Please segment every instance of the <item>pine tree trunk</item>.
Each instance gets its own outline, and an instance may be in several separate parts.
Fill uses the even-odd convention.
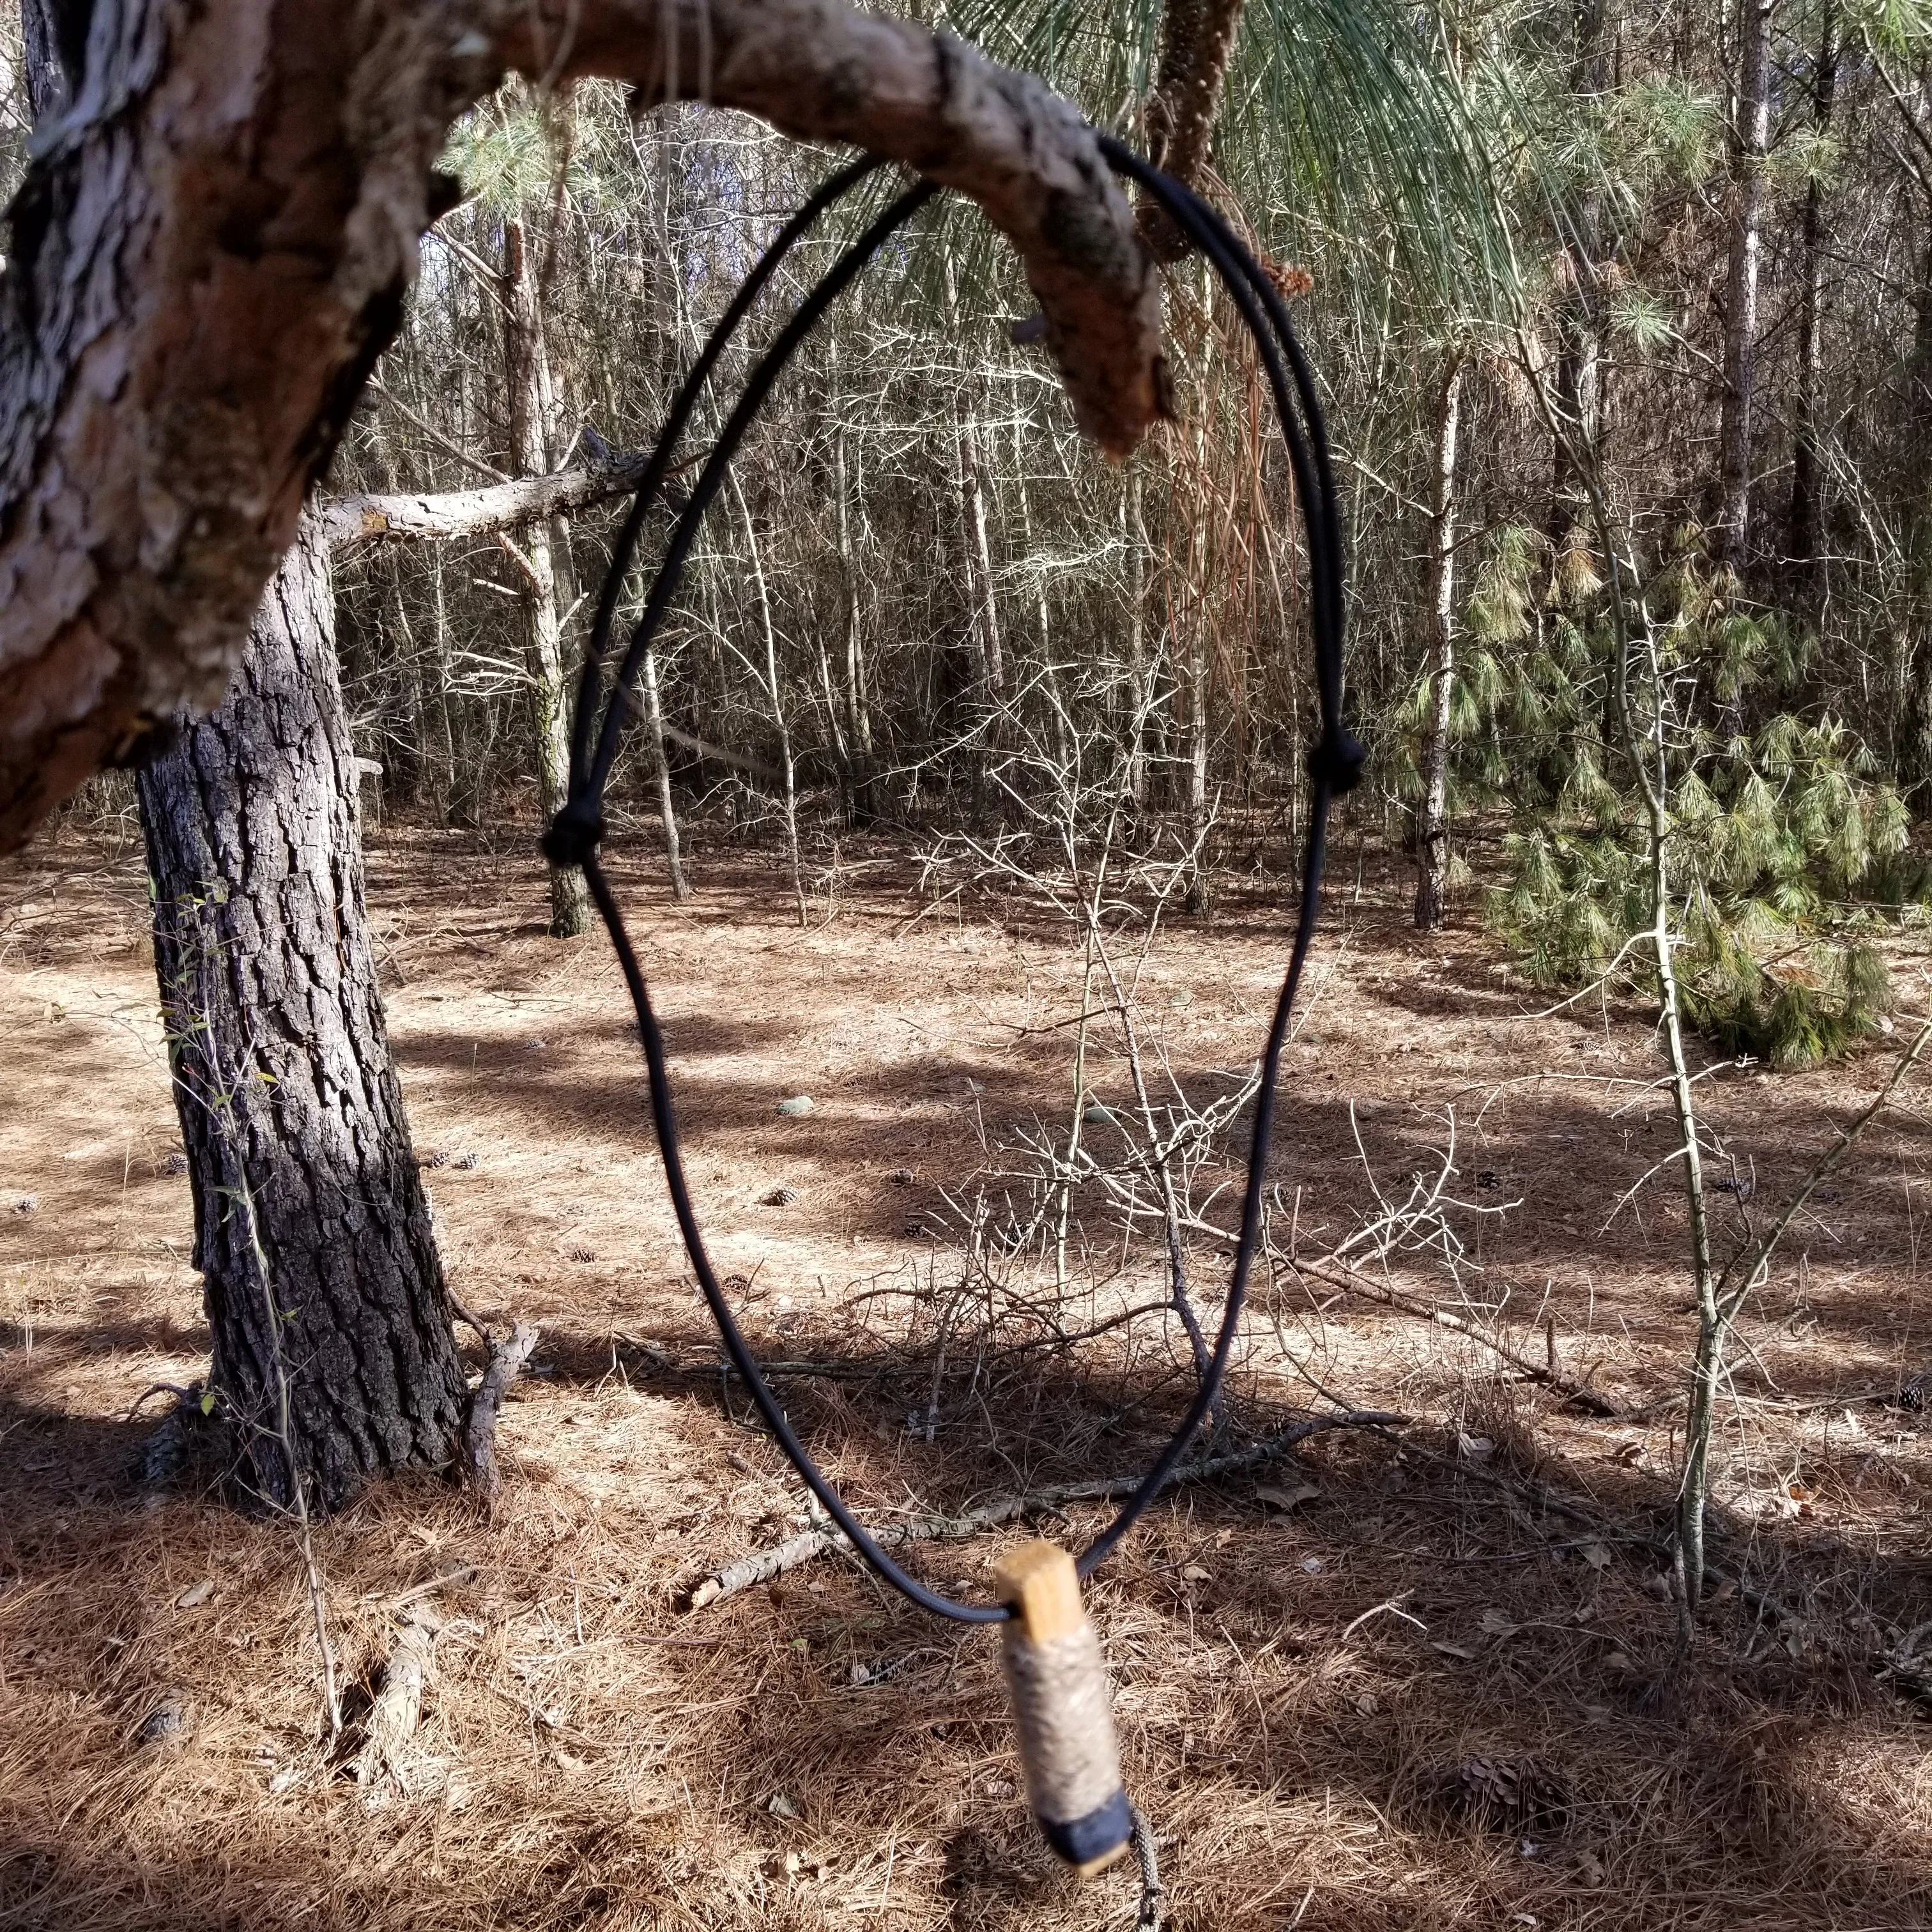
[[[568,535],[560,517],[532,522],[520,548],[504,540],[525,580],[523,598],[540,812],[546,825],[565,802],[568,784],[568,723],[558,590],[559,562],[568,570]],[[556,428],[556,404],[542,323],[538,280],[520,221],[509,219],[504,226],[502,286],[504,340],[513,476],[524,478],[551,474],[560,455]],[[586,884],[580,869],[550,867],[550,932],[556,937],[575,937],[589,928],[590,909]]]
[[[87,10],[72,0],[20,0],[23,60],[29,115],[37,124],[64,104],[68,93],[65,75],[81,71]],[[70,43],[71,55],[64,54],[63,40]]]
[[[157,974],[196,1211],[195,1249],[213,1340],[209,1384],[232,1441],[236,1482],[280,1508],[293,1502],[290,1456],[312,1507],[338,1507],[370,1477],[446,1467],[457,1450],[467,1399],[439,1259],[389,1052],[364,904],[354,759],[336,677],[332,590],[326,549],[306,520],[264,596],[235,686],[214,715],[190,724],[137,781],[154,890]]]
[[[1765,163],[1768,131],[1770,22],[1773,0],[1742,0],[1739,15],[1740,46],[1736,125],[1733,130],[1733,194],[1724,308],[1724,388],[1720,430],[1718,506],[1713,536],[1713,552],[1720,561],[1739,564],[1748,535]]]
[[[1584,512],[1582,480],[1576,467],[1577,451],[1594,452],[1601,434],[1605,299],[1601,268],[1603,212],[1601,193],[1592,184],[1561,204],[1558,217],[1563,245],[1563,290],[1556,311],[1557,352],[1553,377],[1557,406],[1571,428],[1571,434],[1556,436],[1548,536],[1559,545]],[[1573,93],[1594,100],[1606,94],[1610,83],[1609,51],[1613,26],[1608,0],[1580,0],[1576,15],[1576,52],[1570,75]]]
[[[1803,568],[1814,596],[1817,589],[1818,454],[1821,430],[1820,361],[1825,234],[1822,185],[1815,175],[1808,184],[1803,222],[1803,263],[1798,330],[1797,388],[1794,416],[1792,470],[1787,535],[1788,554]],[[1838,54],[1834,11],[1828,0],[1812,89],[1814,127],[1822,138],[1828,130],[1834,105]]]
[[[1449,868],[1448,794],[1454,672],[1455,473],[1462,385],[1462,363],[1460,355],[1453,357],[1439,392],[1435,452],[1432,466],[1428,584],[1432,650],[1431,725],[1425,760],[1425,791],[1418,841],[1418,873],[1413,921],[1419,930],[1434,930],[1443,918]]]

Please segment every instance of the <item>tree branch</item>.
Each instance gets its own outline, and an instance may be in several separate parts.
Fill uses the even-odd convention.
[[[957,1518],[933,1515],[874,1528],[872,1533],[880,1545],[891,1549],[920,1542],[965,1540],[1021,1518],[1075,1502],[1114,1501],[1132,1493],[1144,1478],[1137,1474],[1052,1486],[1000,1498]],[[691,1594],[688,1607],[698,1610],[768,1581],[830,1550],[850,1547],[842,1533],[828,1522],[770,1548],[748,1554],[701,1580]],[[1169,1486],[1250,1472],[1276,1460],[1310,1436],[1337,1427],[1391,1428],[1405,1425],[1408,1418],[1381,1412],[1351,1412],[1305,1420],[1247,1450],[1202,1460],[1174,1471]]]
[[[262,590],[400,313],[423,234],[454,195],[434,166],[450,122],[512,70],[550,83],[596,74],[629,81],[646,103],[692,98],[760,114],[796,137],[856,143],[976,199],[1020,252],[1081,424],[1111,452],[1127,452],[1162,407],[1158,278],[1090,131],[1067,103],[942,34],[824,0],[386,0],[355,7],[262,8],[256,0],[129,0],[98,16],[73,104],[37,129],[0,289],[0,852],[17,847],[45,813],[104,763],[138,756],[146,734],[182,710],[212,709],[224,694]]]
[[[472,1400],[465,1430],[463,1462],[464,1474],[484,1498],[493,1502],[500,1489],[500,1478],[494,1450],[494,1436],[498,1415],[509,1388],[525,1364],[541,1336],[538,1328],[518,1318],[505,1341],[490,1344],[490,1359]]]
[[[342,497],[322,506],[317,515],[325,541],[333,550],[366,542],[445,540],[490,536],[561,514],[573,513],[635,490],[649,458],[640,452],[607,467],[584,467],[467,490],[419,494],[367,494]]]

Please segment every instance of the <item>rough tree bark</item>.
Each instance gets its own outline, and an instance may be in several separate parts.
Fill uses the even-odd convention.
[[[80,70],[78,40],[84,40],[88,7],[74,4],[74,0],[20,0],[24,64],[30,116],[37,124],[65,105],[65,72]],[[70,44],[71,58],[63,58],[63,37]]]
[[[1576,466],[1576,452],[1596,450],[1602,428],[1603,346],[1607,307],[1603,284],[1603,196],[1593,182],[1558,205],[1558,218],[1563,252],[1559,268],[1561,292],[1556,309],[1557,350],[1553,383],[1557,406],[1573,428],[1555,438],[1548,533],[1553,544],[1562,545],[1570,527],[1585,514],[1583,482]],[[1572,90],[1594,100],[1606,94],[1610,85],[1610,52],[1616,27],[1610,0],[1580,0],[1575,14],[1576,56],[1571,71]]]
[[[569,734],[558,590],[558,562],[568,556],[568,526],[554,505],[545,516],[530,521],[520,548],[507,543],[524,580],[522,599],[540,814],[546,826],[563,806],[568,786]],[[522,222],[512,218],[504,223],[501,306],[512,474],[519,480],[550,476],[564,454],[557,399],[543,325],[539,280]],[[581,870],[550,866],[551,934],[572,938],[586,932],[590,922],[588,892]]]
[[[210,1385],[232,1437],[238,1481],[280,1508],[292,1505],[297,1472],[314,1506],[337,1507],[371,1476],[446,1466],[457,1450],[467,1402],[442,1276],[387,1042],[364,908],[354,760],[336,679],[333,598],[326,549],[316,527],[304,524],[262,598],[236,682],[222,705],[141,771],[138,786],[154,887],[157,974],[195,1204],[195,1265],[202,1271],[213,1343]]]
[[[1820,382],[1820,352],[1822,316],[1823,266],[1826,239],[1823,184],[1815,172],[1807,186],[1803,222],[1803,265],[1798,327],[1797,394],[1794,412],[1792,468],[1787,528],[1787,553],[1804,573],[1815,596],[1819,583],[1817,568],[1819,451],[1822,428]],[[1834,110],[1839,54],[1834,8],[1827,0],[1811,87],[1814,125],[1821,139],[1828,134]]]
[[[306,519],[257,610],[239,679],[221,707],[143,768],[138,781],[155,899],[157,965],[196,1210],[196,1248],[214,1340],[212,1382],[231,1426],[244,1484],[286,1506],[290,1451],[316,1508],[334,1508],[370,1478],[447,1463],[467,1400],[399,1089],[388,1050],[362,898],[356,772],[334,665],[332,550],[359,542],[485,533],[544,519],[556,502],[590,505],[631,486],[641,458],[452,496],[356,497]]]
[[[1184,184],[1194,186],[1207,164],[1222,87],[1245,0],[1167,0],[1162,16],[1161,50],[1156,83],[1144,112],[1152,160]],[[1159,204],[1144,200],[1138,216],[1142,237],[1158,260],[1171,263],[1183,258],[1190,245]]]
[[[1424,798],[1418,836],[1418,878],[1413,921],[1418,930],[1434,930],[1442,922],[1448,884],[1450,855],[1448,798],[1454,677],[1455,476],[1463,382],[1463,358],[1453,352],[1438,391],[1430,484],[1428,586],[1432,650],[1431,724],[1425,758]]]
[[[630,82],[645,102],[695,98],[763,115],[788,134],[867,146],[972,195],[1018,247],[1082,424],[1111,452],[1130,449],[1161,404],[1158,278],[1090,131],[1070,105],[940,33],[821,0],[379,0],[357,6],[262,7],[257,0],[122,0],[98,14],[71,107],[44,126],[13,218],[0,309],[0,850],[12,849],[59,798],[180,709],[219,703],[266,584],[371,366],[394,329],[423,232],[452,191],[433,167],[451,120],[512,70],[556,83],[595,74]]]
[[[1742,561],[1748,524],[1765,164],[1768,135],[1770,25],[1774,0],[1742,0],[1739,12],[1738,78],[1733,141],[1733,180],[1726,288],[1718,508],[1712,548],[1718,560],[1736,566]]]

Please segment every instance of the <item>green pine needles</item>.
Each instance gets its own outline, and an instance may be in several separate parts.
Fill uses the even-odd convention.
[[[1777,616],[1742,604],[1735,578],[1708,564],[1700,530],[1677,531],[1640,592],[1654,640],[1654,679],[1646,675],[1642,724],[1670,774],[1668,867],[1684,907],[1677,962],[1685,1019],[1722,1050],[1790,1069],[1829,1059],[1885,1024],[1892,992],[1880,940],[1906,904],[1926,902],[1928,869],[1909,851],[1907,810],[1859,736],[1839,716],[1806,704],[1814,640]],[[1514,524],[1488,538],[1465,612],[1466,634],[1452,706],[1452,814],[1457,823],[1502,824],[1503,878],[1486,892],[1486,922],[1516,950],[1535,985],[1561,989],[1606,980],[1639,989],[1656,984],[1643,944],[1652,920],[1646,817],[1622,745],[1600,566],[1580,530],[1558,542]],[[1431,693],[1424,680],[1407,706],[1398,784],[1416,796]]]

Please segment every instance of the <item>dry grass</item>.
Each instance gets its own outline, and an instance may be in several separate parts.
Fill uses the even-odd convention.
[[[361,1786],[322,1742],[314,1634],[286,1531],[129,1479],[142,1390],[197,1373],[205,1346],[133,857],[68,832],[0,878],[0,1007],[11,1100],[0,1192],[0,1927],[102,1928],[1120,1927],[1135,1918],[1130,1871],[1078,1888],[1037,1847],[1021,1806],[992,1644],[930,1623],[833,1561],[700,1613],[676,1608],[694,1577],[799,1522],[800,1489],[767,1442],[733,1417],[643,1139],[640,1073],[606,950],[544,940],[535,869],[422,838],[394,839],[374,861],[398,1059],[458,1294],[484,1316],[542,1323],[538,1368],[505,1414],[506,1503],[494,1521],[434,1486],[373,1494],[319,1536],[346,1681],[367,1700],[404,1618],[428,1605],[441,1619],[422,1721],[396,1779]],[[1134,1796],[1152,1816],[1177,1927],[1920,1928],[1932,1918],[1932,1792],[1923,1720],[1873,1668],[1928,1604],[1928,1437],[1897,1391],[1932,1358],[1919,1252],[1928,1152],[1921,1115],[1876,1130],[1750,1311],[1725,1430],[1718,1552],[1794,1612],[1782,1630],[1714,1609],[1676,1708],[1643,1714],[1674,1622],[1642,1546],[1668,1511],[1676,1411],[1610,1422],[1567,1412],[1456,1335],[1276,1273],[1234,1378],[1233,1414],[1246,1432],[1319,1405],[1312,1383],[1418,1418],[1406,1436],[1324,1436],[1300,1458],[1318,1496],[1273,1512],[1250,1480],[1180,1493],[1159,1510],[1095,1591]],[[680,1061],[694,1180],[762,1346],[868,1371],[788,1384],[796,1417],[855,1499],[877,1517],[1136,1465],[1182,1389],[1178,1329],[1149,1319],[1075,1349],[953,1344],[932,1442],[924,1426],[936,1378],[931,1286],[958,1281],[958,1256],[913,1235],[1010,1126],[1064,1106],[1066,1039],[1019,1033],[1074,1004],[1065,947],[1024,916],[914,927],[891,867],[860,874],[830,928],[799,935],[770,878],[719,862],[688,916],[640,874],[630,886]],[[1347,1109],[1386,1190],[1421,1168],[1456,1108],[1462,1190],[1523,1204],[1462,1231],[1482,1263],[1465,1285],[1536,1353],[1549,1318],[1564,1364],[1638,1403],[1669,1395],[1690,1336],[1676,1203],[1656,1182],[1618,1206],[1669,1142],[1644,1028],[1616,1010],[1535,1021],[1474,934],[1419,942],[1377,894],[1373,872],[1324,950],[1334,965],[1292,1056],[1282,1174],[1301,1252],[1319,1252],[1374,1208]],[[1148,1027],[1183,1078],[1210,1092],[1257,1040],[1284,940],[1275,912],[1233,908],[1210,937],[1177,928],[1148,968]],[[1814,1076],[1706,1082],[1713,1122],[1768,1199],[1883,1070],[1877,1058]],[[948,1584],[982,1576],[991,1538],[920,1556]],[[1538,1506],[1539,1487],[1586,1507],[1601,1533]],[[805,1090],[820,1103],[804,1121],[780,1120],[776,1100]]]

